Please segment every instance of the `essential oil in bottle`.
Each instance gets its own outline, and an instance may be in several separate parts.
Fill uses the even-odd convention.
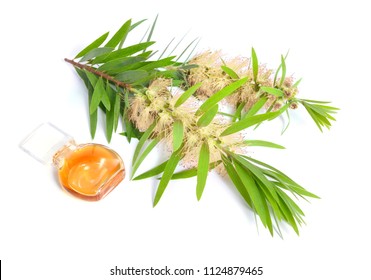
[[[51,124],[45,123],[40,126],[27,137],[21,144],[21,148],[35,158],[45,164],[51,163],[56,167],[60,184],[66,190],[72,194],[84,200],[95,201],[102,199],[116,187],[125,178],[125,169],[124,164],[120,156],[113,150],[103,145],[97,144],[83,144],[77,145],[71,136],[68,135]]]

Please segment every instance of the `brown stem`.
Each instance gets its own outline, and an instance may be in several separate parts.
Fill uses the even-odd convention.
[[[130,91],[132,90],[131,85],[117,80],[113,77],[94,68],[85,64],[82,64],[73,60],[72,60],[65,58],[64,60],[69,63],[73,65],[75,67],[86,70],[96,75],[112,82],[118,86],[122,88],[126,89]]]

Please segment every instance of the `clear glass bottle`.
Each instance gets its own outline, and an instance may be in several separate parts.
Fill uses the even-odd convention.
[[[26,152],[39,161],[45,164],[52,164],[57,168],[59,180],[62,187],[69,192],[74,195],[85,200],[94,201],[102,199],[116,187],[125,178],[125,169],[124,164],[120,156],[113,150],[103,145],[90,143],[77,145],[72,137],[62,131],[50,123],[44,123],[37,128],[21,143],[20,147]]]

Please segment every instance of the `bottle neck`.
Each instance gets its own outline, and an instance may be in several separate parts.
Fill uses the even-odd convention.
[[[58,169],[62,167],[66,158],[70,156],[74,151],[76,148],[76,144],[74,140],[72,140],[68,142],[60,149],[54,154],[52,162],[54,166],[58,168]]]

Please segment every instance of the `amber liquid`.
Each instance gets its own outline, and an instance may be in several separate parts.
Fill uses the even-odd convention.
[[[74,150],[67,152],[69,153],[64,152],[59,156],[63,158],[60,162],[58,172],[60,183],[65,189],[74,195],[86,200],[94,201],[102,199],[104,197],[118,185],[125,178],[125,170],[123,162],[119,155],[112,150],[102,145],[96,144],[87,144],[78,146]]]

